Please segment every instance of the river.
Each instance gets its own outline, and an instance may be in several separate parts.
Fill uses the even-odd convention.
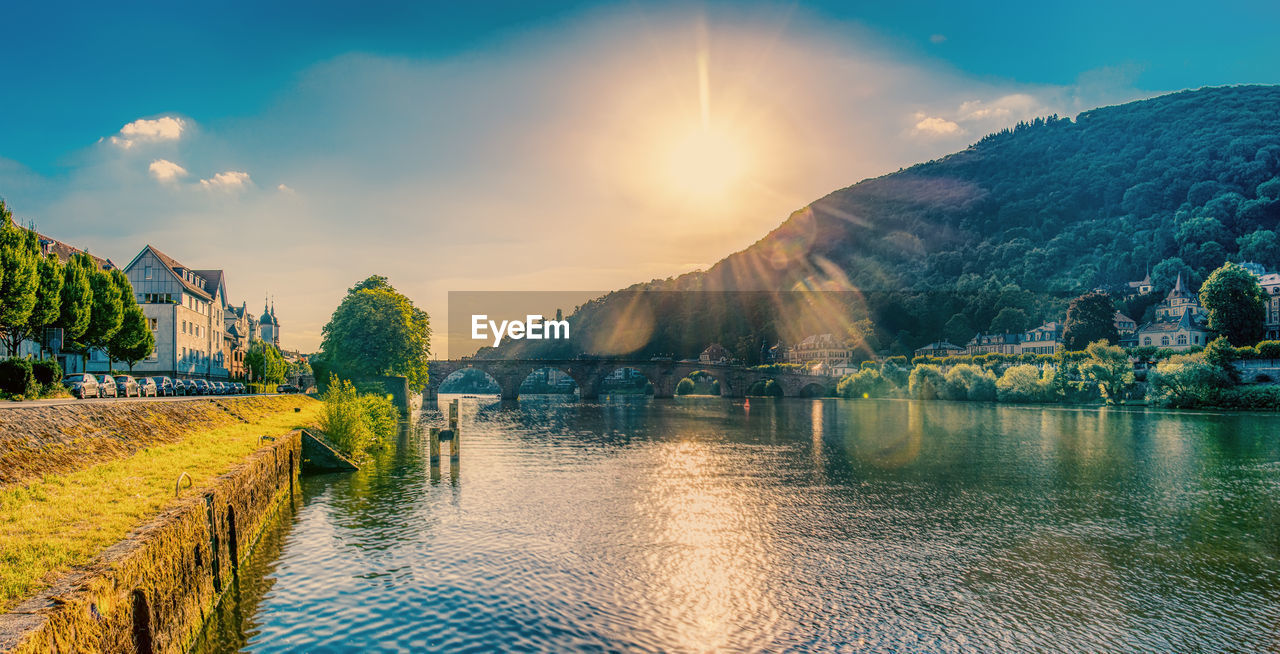
[[[207,628],[198,652],[487,651],[1256,651],[1280,651],[1280,416],[876,400],[743,400],[629,398],[598,403],[527,400],[515,403],[463,401],[461,465],[432,471],[419,426],[440,420],[434,406],[424,409],[421,421],[359,473],[303,477],[298,498],[267,531]]]

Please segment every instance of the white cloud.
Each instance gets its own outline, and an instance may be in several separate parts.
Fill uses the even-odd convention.
[[[964,133],[964,130],[956,122],[939,117],[931,116],[923,116],[917,114],[918,120],[914,127],[915,132],[933,136],[950,136]]]
[[[280,192],[289,194],[293,194],[295,193],[294,189],[283,183],[277,185],[277,190]]]
[[[151,162],[149,169],[150,174],[156,179],[163,182],[172,181],[180,177],[186,176],[188,172],[185,168],[171,161],[163,159],[158,159]]]
[[[251,180],[248,173],[237,171],[226,171],[215,174],[212,178],[200,180],[200,184],[206,189],[231,191],[240,189],[250,184]]]
[[[139,119],[125,125],[121,128],[119,135],[110,137],[110,142],[124,149],[131,148],[138,143],[178,140],[188,123],[179,117],[164,116],[156,119]]]
[[[940,44],[946,41],[947,37],[942,34],[932,34],[929,38],[930,42],[934,44]]]

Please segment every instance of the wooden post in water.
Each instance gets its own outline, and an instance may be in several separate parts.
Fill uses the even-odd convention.
[[[455,462],[459,461],[460,449],[459,406],[459,399],[453,399],[449,406],[449,427],[453,435],[450,446],[451,458],[451,462]]]
[[[436,427],[429,427],[429,446],[430,464],[433,466],[438,466],[440,461],[441,454],[440,437],[440,428]]]

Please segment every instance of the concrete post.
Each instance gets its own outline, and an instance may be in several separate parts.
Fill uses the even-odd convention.
[[[429,448],[430,464],[433,466],[438,466],[440,461],[441,452],[440,445],[440,428],[436,427],[429,427]]]

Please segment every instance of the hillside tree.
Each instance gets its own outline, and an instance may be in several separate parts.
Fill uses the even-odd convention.
[[[1254,344],[1262,337],[1265,327],[1267,296],[1253,275],[1238,264],[1228,262],[1211,273],[1201,288],[1199,296],[1200,303],[1208,312],[1208,327],[1226,337],[1232,345],[1239,346]]]
[[[1068,351],[1082,351],[1092,342],[1103,340],[1113,344],[1118,342],[1119,338],[1115,325],[1115,309],[1110,297],[1106,293],[1090,292],[1072,300],[1068,306],[1063,330],[1063,348]]]

